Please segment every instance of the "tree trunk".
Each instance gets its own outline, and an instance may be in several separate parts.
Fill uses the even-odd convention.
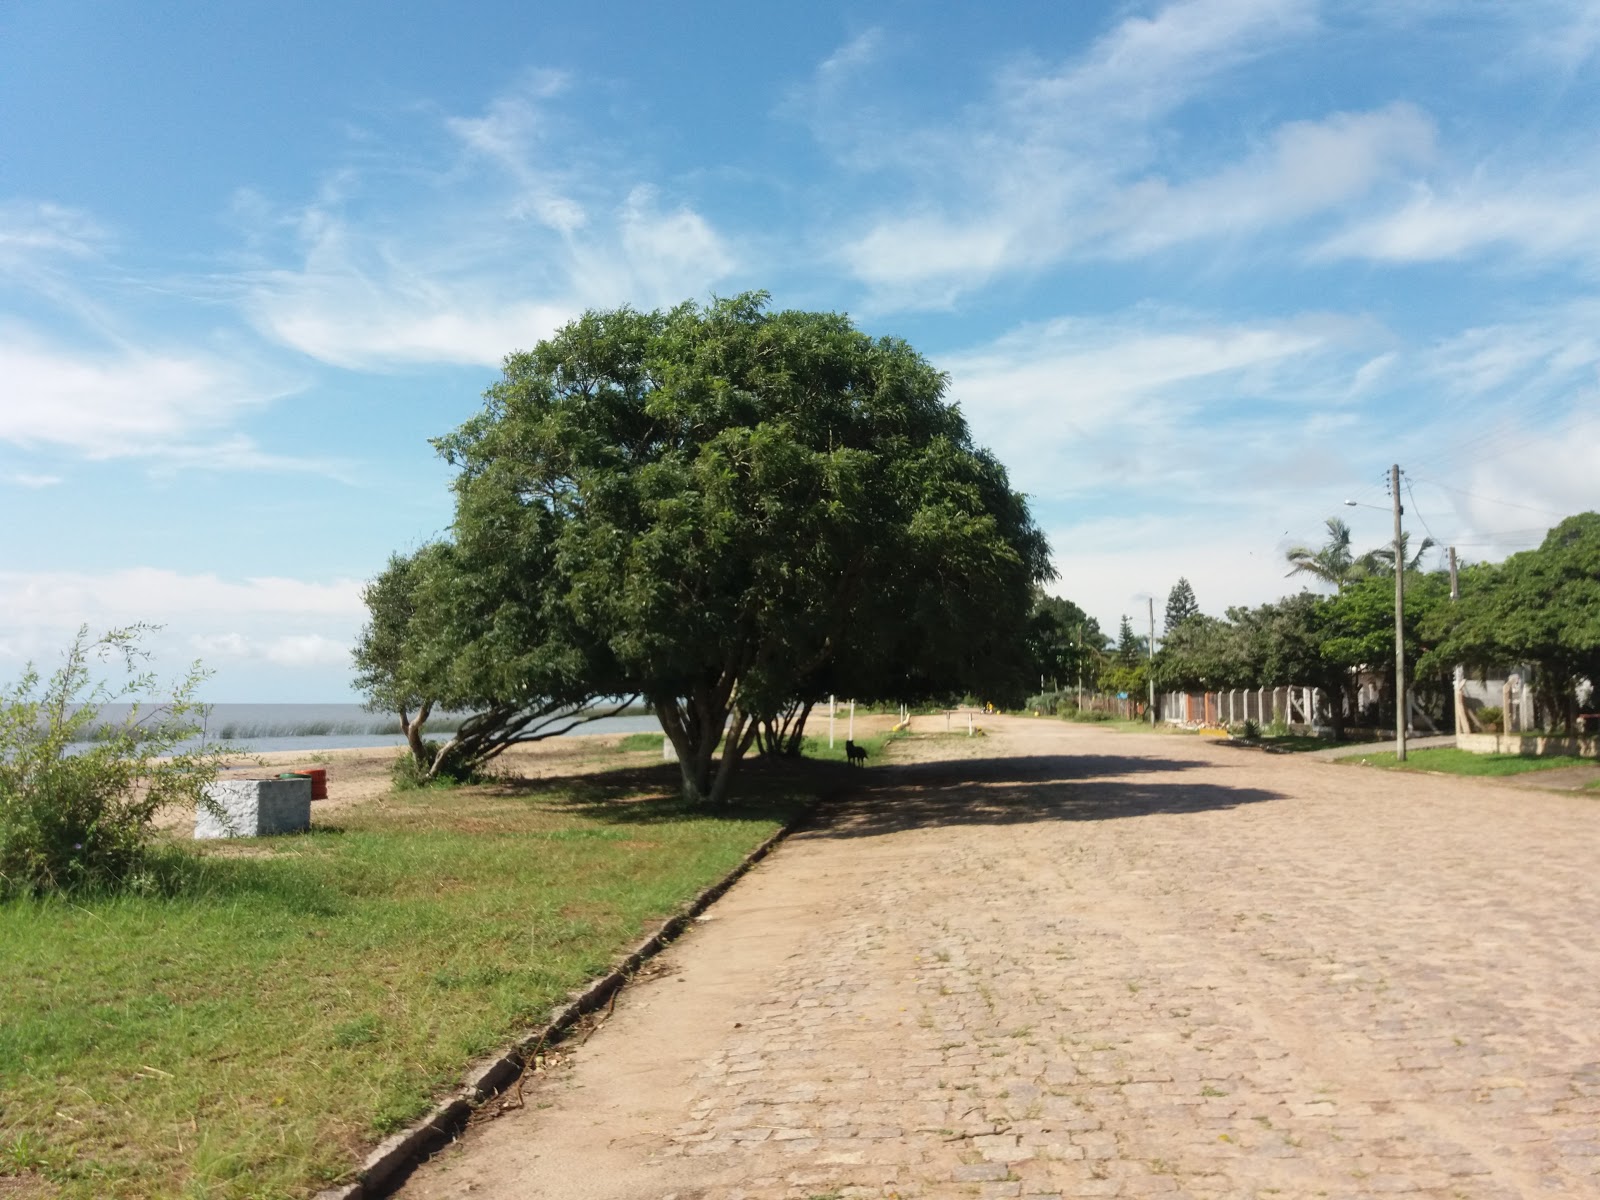
[[[432,701],[424,701],[413,720],[404,708],[399,709],[399,717],[404,735],[418,770],[425,773],[431,768],[432,763],[423,738],[423,732],[426,721],[431,713]]]

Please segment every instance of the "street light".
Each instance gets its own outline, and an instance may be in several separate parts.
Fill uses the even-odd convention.
[[[1400,469],[1396,463],[1390,469],[1390,489],[1392,498],[1394,575],[1395,579],[1395,622],[1396,710],[1395,714],[1397,763],[1406,761],[1406,702],[1405,669],[1403,635],[1404,590],[1403,580],[1404,567],[1401,517],[1403,513],[1399,489]],[[1345,506],[1378,508],[1381,512],[1380,506],[1360,504],[1356,501],[1346,499]]]

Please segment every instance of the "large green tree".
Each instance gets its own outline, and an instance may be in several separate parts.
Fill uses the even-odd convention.
[[[1497,567],[1480,566],[1463,573],[1460,603],[1437,611],[1428,631],[1443,637],[1432,658],[1441,662],[1460,662],[1483,670],[1530,662],[1535,668],[1534,685],[1542,708],[1559,718],[1570,733],[1574,725],[1579,690],[1585,683],[1600,687],[1600,513],[1588,512],[1567,518],[1550,530],[1539,548],[1512,555]]]
[[[679,755],[686,797],[719,802],[759,729],[806,692],[906,698],[958,690],[1015,695],[1026,683],[1028,659],[1024,638],[1034,586],[1050,574],[1047,545],[998,462],[973,444],[960,410],[945,400],[946,378],[903,341],[861,334],[842,314],[769,311],[762,293],[664,311],[590,312],[529,351],[510,355],[482,413],[436,444],[457,469],[457,539],[482,519],[537,531],[527,537],[548,549],[548,582],[576,639],[600,648],[623,688],[646,695]]]
[[[1066,598],[1050,595],[1039,589],[1036,594],[1028,626],[1027,643],[1030,656],[1030,676],[1055,681],[1057,685],[1072,686],[1081,676],[1092,683],[1107,640],[1096,619],[1087,615],[1079,606]]]

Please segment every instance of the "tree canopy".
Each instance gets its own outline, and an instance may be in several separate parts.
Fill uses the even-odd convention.
[[[1164,623],[1164,633],[1169,636],[1186,621],[1200,614],[1200,610],[1194,590],[1186,578],[1181,577],[1169,592],[1166,607]]]
[[[947,380],[902,340],[867,337],[840,314],[769,311],[761,293],[668,310],[589,312],[530,351],[511,354],[481,413],[435,444],[457,469],[455,538],[468,568],[458,578],[476,580],[493,545],[538,548],[540,626],[529,636],[553,636],[553,658],[600,664],[617,690],[644,694],[679,753],[686,796],[719,801],[760,726],[800,698],[829,692],[898,700],[959,691],[1021,695],[1029,672],[1025,631],[1036,585],[1051,574],[1047,544],[997,460],[974,444],[958,408],[944,400]]]
[[[1574,723],[1578,690],[1583,684],[1600,685],[1600,513],[1588,512],[1567,518],[1550,530],[1539,547],[1510,556],[1500,565],[1481,564],[1462,573],[1460,604],[1439,608],[1426,630],[1442,640],[1432,656],[1436,661],[1455,661],[1484,670],[1530,664],[1535,668],[1534,685],[1546,710],[1559,714],[1569,731]]]

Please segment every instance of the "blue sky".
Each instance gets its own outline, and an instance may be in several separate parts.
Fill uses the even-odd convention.
[[[1530,545],[1559,515],[1600,506],[1600,4],[1583,0],[1179,0],[1164,4],[146,4],[12,1],[0,9],[0,496],[0,678],[52,658],[79,622],[159,621],[162,664],[204,659],[213,701],[345,699],[361,580],[449,524],[448,475],[426,442],[474,412],[501,359],[589,307],[653,306],[765,287],[779,306],[848,310],[870,332],[903,335],[945,369],[978,437],[1005,460],[1055,545],[1060,590],[1113,627],[1186,575],[1207,612],[1282,595],[1285,546],[1316,541],[1326,516],[1348,516],[1361,548],[1388,536],[1381,506],[1389,462],[1409,472],[1408,522],[1480,559]]]

